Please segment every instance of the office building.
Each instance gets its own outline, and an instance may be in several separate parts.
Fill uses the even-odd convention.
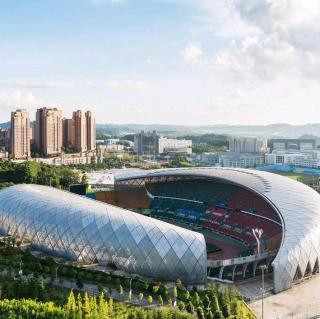
[[[269,142],[270,151],[299,151],[312,150],[317,148],[317,143],[316,139],[270,139]]]
[[[47,156],[51,156],[56,155],[61,153],[63,139],[62,130],[62,111],[55,108],[47,108],[43,107],[45,108],[38,109],[36,113],[35,134],[35,141],[38,151],[42,154]]]
[[[30,158],[31,154],[30,147],[30,143],[32,132],[31,133],[29,114],[26,110],[17,110],[11,113],[11,154],[14,159],[26,159]]]

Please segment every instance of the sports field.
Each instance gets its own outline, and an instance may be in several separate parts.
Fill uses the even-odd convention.
[[[285,176],[289,178],[306,184],[310,185],[314,184],[318,182],[319,178],[318,176],[306,175],[301,173],[293,172],[287,172],[273,171],[269,171],[271,172],[280,175]]]

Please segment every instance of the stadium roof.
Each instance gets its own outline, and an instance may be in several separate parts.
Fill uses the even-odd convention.
[[[278,213],[282,220],[283,230],[282,242],[276,257],[273,262],[274,274],[274,290],[277,292],[291,288],[296,272],[303,274],[319,266],[320,246],[320,195],[315,191],[309,187],[301,183],[279,175],[263,171],[231,168],[180,168],[178,169],[155,170],[121,175],[116,176],[117,181],[123,181],[138,178],[143,178],[155,176],[170,176],[174,175],[179,176],[198,176],[218,179],[234,183],[251,190],[262,197],[271,204]]]
[[[107,204],[53,188],[37,185],[29,185],[24,184],[10,187],[0,191],[0,233],[5,235],[10,234],[29,239],[33,247],[51,254],[87,263],[96,262],[103,264],[113,263],[120,270],[155,278],[174,281],[178,278],[189,284],[196,284],[205,283],[207,276],[207,260],[205,240],[202,234],[195,232]]]

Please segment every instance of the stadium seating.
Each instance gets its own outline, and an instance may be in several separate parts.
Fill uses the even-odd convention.
[[[268,203],[261,198],[245,189],[239,189],[232,197],[229,202],[229,207],[250,212],[257,213],[264,216],[272,219],[276,221],[280,222],[280,219],[278,215],[272,208]]]
[[[151,184],[146,185],[147,191],[154,196],[150,207],[152,216],[163,219],[168,219],[200,225],[204,228],[238,240],[251,247],[257,243],[252,233],[252,228],[259,228],[263,229],[262,241],[266,242],[267,246],[274,247],[279,244],[279,233],[281,238],[281,227],[274,222],[280,222],[279,217],[272,207],[261,198],[245,189],[232,185],[203,180],[186,180],[182,181],[174,181]]]
[[[228,202],[234,194],[238,189],[236,186],[227,184],[217,183],[213,183],[212,181],[202,180],[184,180],[182,181],[177,181],[165,182],[153,184],[147,184],[146,188],[152,195],[157,196],[162,196],[185,199],[203,202],[206,206],[215,205],[227,206]]]
[[[258,228],[263,229],[262,241],[265,247],[272,250],[277,248],[281,241],[281,232],[280,219],[277,214],[270,205],[257,195],[247,190],[234,185],[208,180],[187,179],[183,180],[149,183],[142,187],[129,187],[109,192],[97,193],[96,198],[111,204],[136,211],[141,211],[147,209],[153,217],[170,221],[185,223],[192,226],[199,227],[233,238],[247,245],[248,249],[251,250],[256,246],[256,240],[252,233],[252,228]]]
[[[136,187],[138,188],[128,188],[111,191],[99,192],[96,193],[96,199],[117,206],[128,209],[136,210],[140,208],[149,208],[151,204],[151,199],[147,195],[145,189]]]

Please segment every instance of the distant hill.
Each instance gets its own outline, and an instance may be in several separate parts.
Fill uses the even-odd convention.
[[[320,124],[292,125],[278,123],[280,124],[262,125],[235,125],[221,124],[217,125],[195,126],[171,125],[160,125],[156,124],[152,125],[150,124],[146,125],[140,124],[97,124],[97,133],[112,135],[117,135],[132,134],[142,130],[149,131],[156,130],[164,135],[173,137],[185,135],[208,134],[236,135],[237,136],[258,136],[272,138],[298,138],[304,135],[320,136]]]
[[[214,134],[244,136],[258,136],[272,138],[302,138],[300,137],[317,138],[320,136],[320,123],[316,124],[294,125],[285,124],[277,123],[279,124],[263,125],[233,125],[223,124],[199,126],[176,125],[154,124],[97,124],[97,135],[116,136],[136,133],[142,130],[147,131],[155,130],[164,135],[170,137],[175,137],[189,135]],[[0,127],[5,128],[10,128],[10,122],[0,123]]]
[[[6,122],[4,123],[0,123],[0,128],[9,129],[11,127],[11,123],[10,122]]]
[[[320,137],[315,135],[309,134],[305,134],[301,136],[300,135],[299,139],[320,139]]]

